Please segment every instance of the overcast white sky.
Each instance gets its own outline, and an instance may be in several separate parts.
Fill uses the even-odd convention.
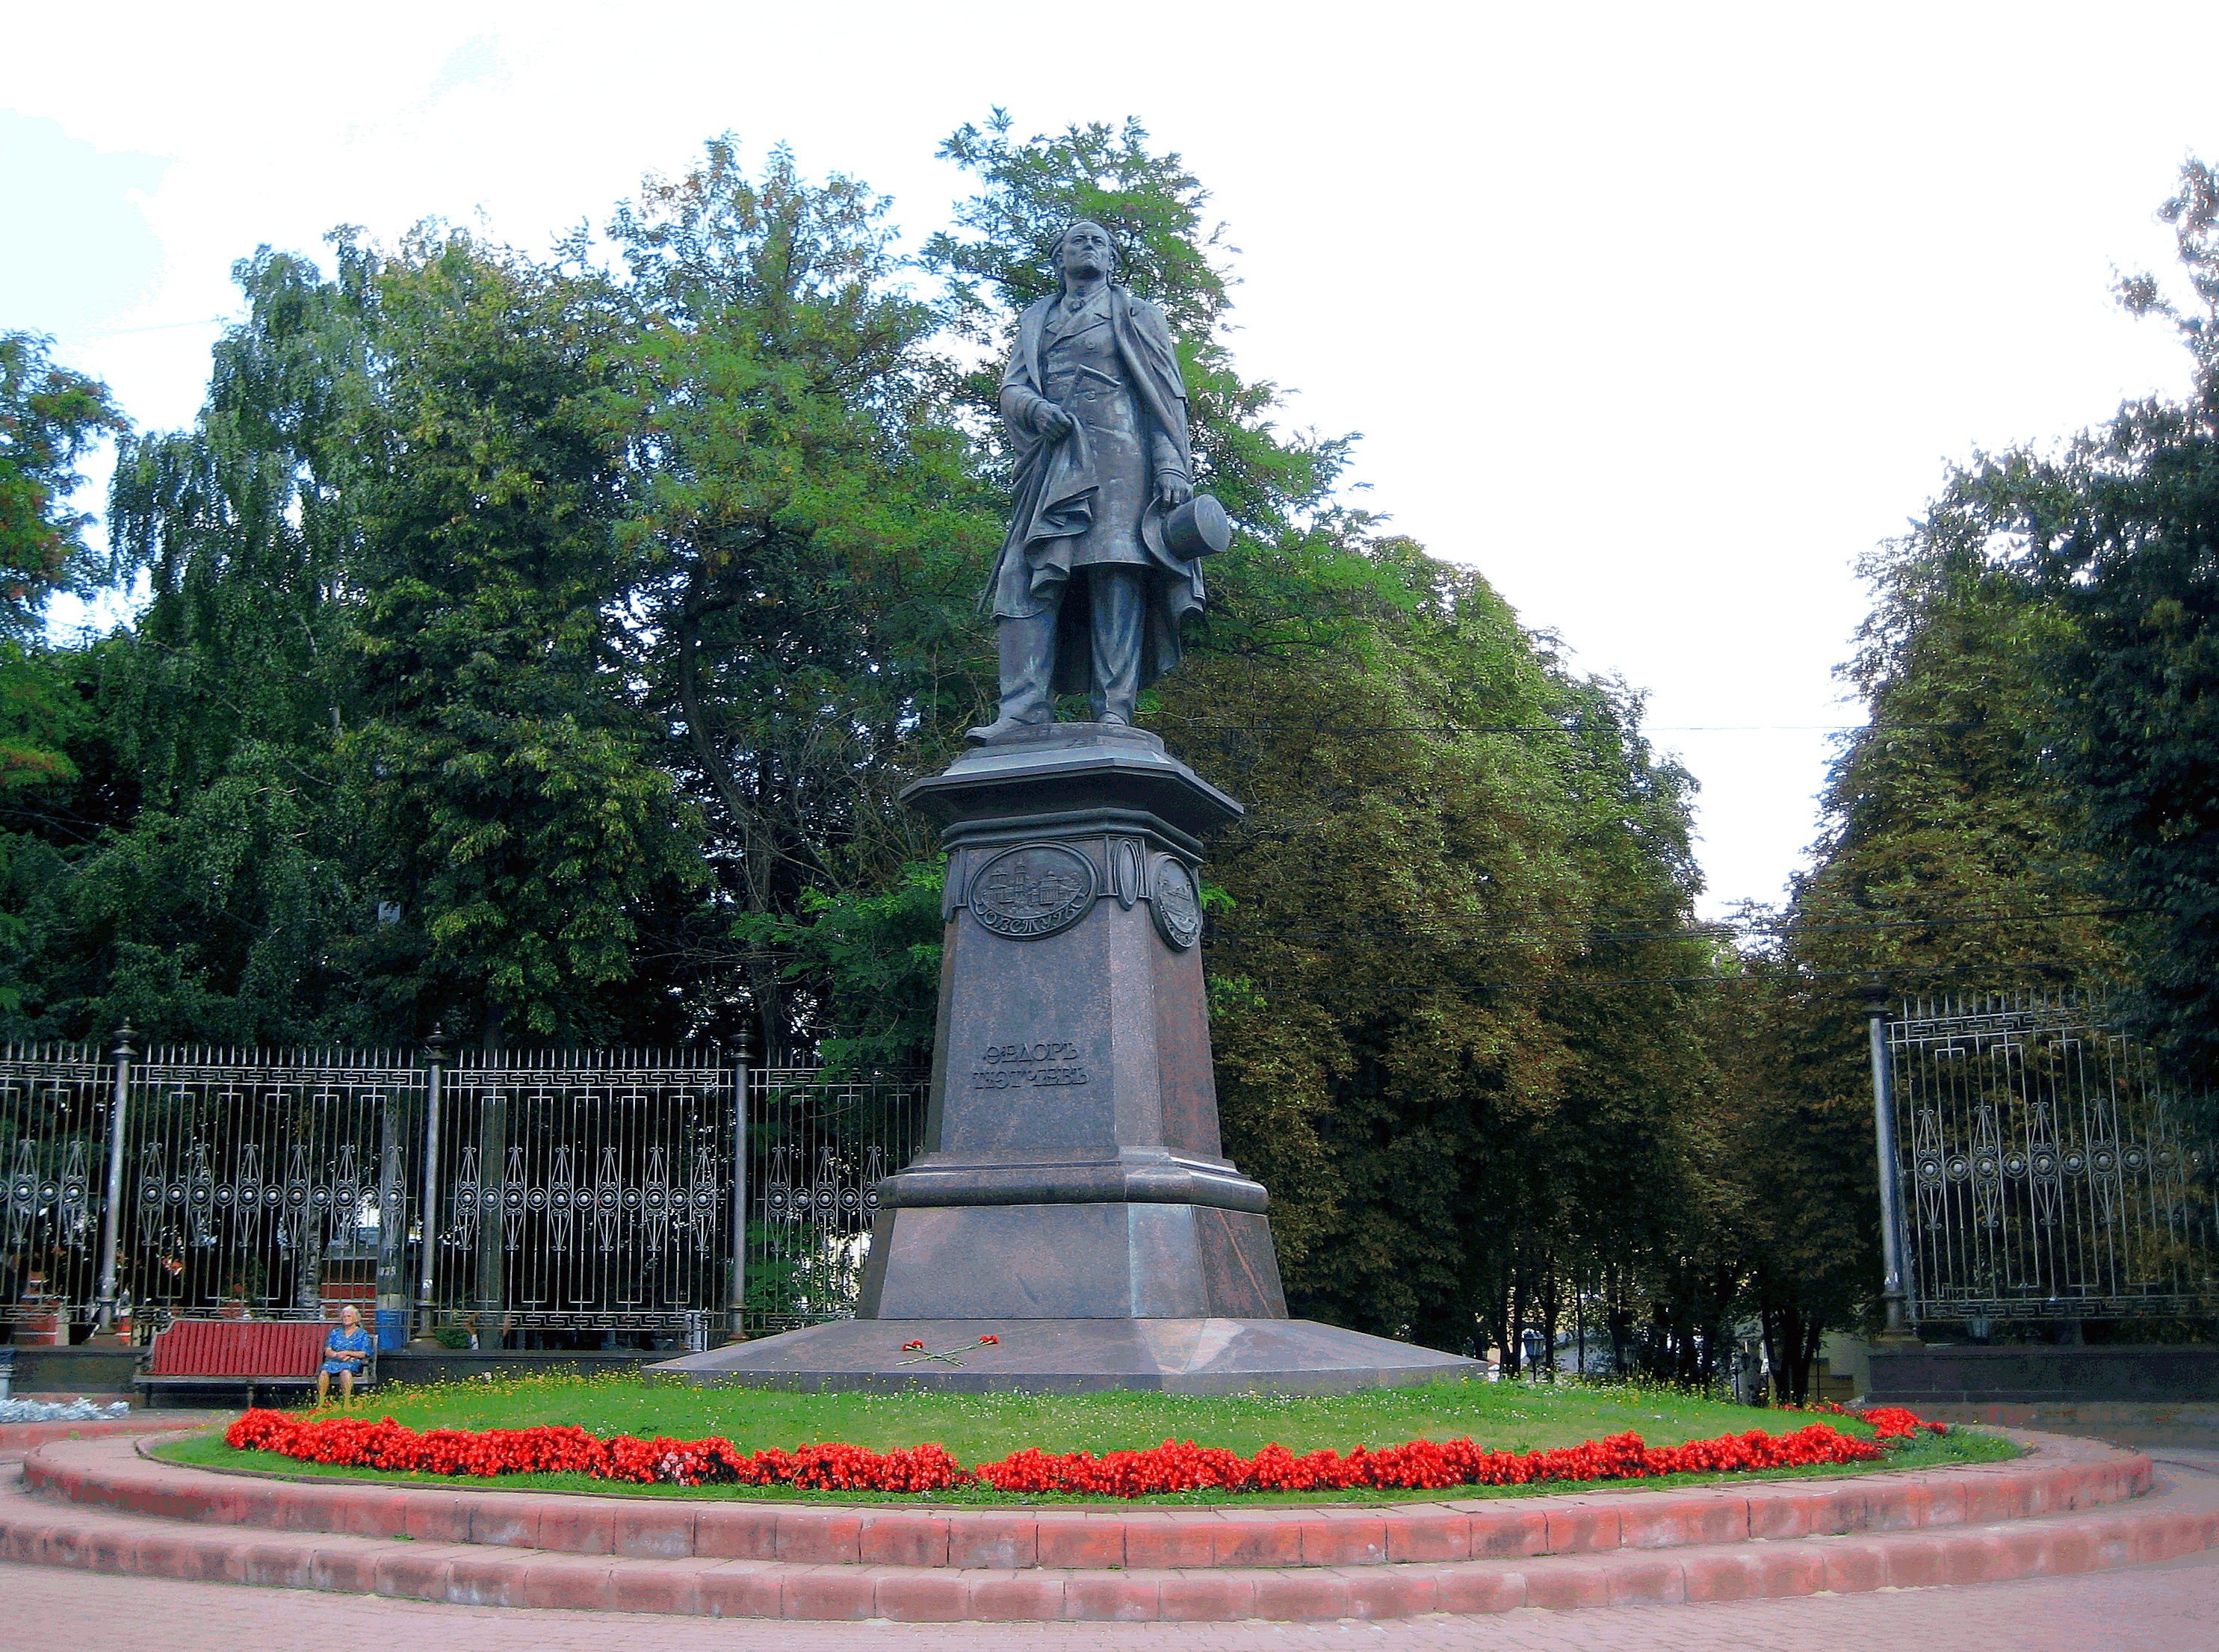
[[[1917,512],[1954,457],[2099,421],[2124,398],[2185,388],[2185,362],[2165,329],[2116,310],[2115,271],[2169,264],[2171,238],[2153,217],[2187,153],[2219,158],[2219,6],[2170,4],[1561,5],[842,4],[266,6],[203,3],[18,11],[0,71],[0,325],[53,332],[65,360],[106,377],[141,426],[183,424],[198,407],[216,320],[236,313],[227,267],[260,242],[312,252],[342,221],[385,239],[432,214],[538,247],[730,129],[753,158],[783,140],[810,172],[847,171],[892,195],[911,245],[942,221],[964,181],[932,155],[942,136],[1003,104],[1026,133],[1134,114],[1206,182],[1238,247],[1240,366],[1298,391],[1290,423],[1364,432],[1354,475],[1400,529],[1483,571],[1532,625],[1561,633],[1579,665],[1646,690],[1655,735],[1699,776],[1706,910],[1777,895],[1812,836],[1830,729],[1853,718],[1831,676],[1865,606],[1853,562]]]

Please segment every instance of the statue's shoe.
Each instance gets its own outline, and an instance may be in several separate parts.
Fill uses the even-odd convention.
[[[1004,716],[990,724],[968,730],[965,737],[967,742],[976,745],[990,744],[1008,737],[1022,730],[1041,726],[1045,720],[1027,720]]]

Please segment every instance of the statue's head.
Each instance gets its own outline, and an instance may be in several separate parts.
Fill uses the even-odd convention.
[[[1054,259],[1059,273],[1066,278],[1092,279],[1113,275],[1116,266],[1116,246],[1107,231],[1092,220],[1080,220],[1068,225],[1055,245]]]

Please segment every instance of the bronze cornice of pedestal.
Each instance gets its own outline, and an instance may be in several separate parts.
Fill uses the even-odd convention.
[[[1241,1175],[1228,1161],[1211,1162],[1146,1148],[1124,1150],[1113,1158],[1000,1163],[932,1163],[939,1155],[927,1153],[901,1172],[878,1183],[882,1209],[1079,1203],[1143,1203],[1202,1206],[1261,1214],[1268,1209],[1268,1194],[1262,1184]]]
[[[1128,810],[1146,813],[1172,838],[1186,837],[1198,854],[1201,840],[1243,817],[1244,806],[1167,754],[1159,736],[1121,724],[1054,724],[1025,730],[1002,741],[967,749],[944,773],[913,782],[899,794],[903,802],[942,821],[947,842],[999,828],[1071,830],[1091,814],[1127,827],[1140,823]]]

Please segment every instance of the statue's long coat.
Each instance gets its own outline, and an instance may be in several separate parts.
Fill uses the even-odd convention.
[[[1015,505],[1010,530],[986,589],[986,599],[997,618],[1030,618],[1057,600],[1061,592],[1054,692],[1085,692],[1092,684],[1085,581],[1071,583],[1071,545],[1091,525],[1097,488],[1092,457],[1082,428],[1060,443],[1044,440],[1038,417],[1052,405],[1044,395],[1043,331],[1060,295],[1038,301],[1025,312],[1004,376],[1000,406],[1017,447]],[[1109,289],[1110,323],[1121,363],[1143,416],[1167,438],[1186,478],[1192,479],[1185,390],[1167,324],[1158,307],[1114,286]],[[1179,661],[1179,623],[1204,603],[1199,560],[1181,560],[1166,550],[1162,529],[1165,512],[1152,487],[1138,532],[1147,552],[1147,610],[1140,683],[1144,686]]]

